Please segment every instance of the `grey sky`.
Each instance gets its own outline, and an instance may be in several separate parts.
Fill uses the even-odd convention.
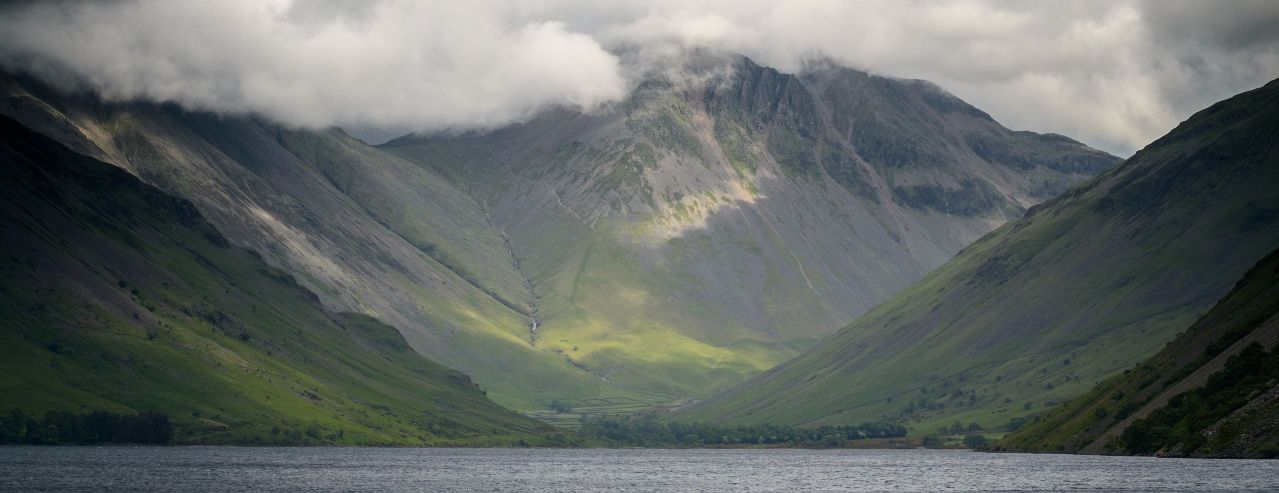
[[[142,0],[125,2],[48,2],[9,4],[0,15],[0,62],[7,70],[28,72],[65,87],[96,90],[110,99],[172,101],[192,109],[257,113],[303,127],[337,124],[367,133],[492,127],[525,119],[551,104],[591,109],[625,97],[635,74],[686,48],[701,47],[741,53],[787,72],[799,69],[805,60],[820,57],[881,74],[931,80],[986,111],[1011,128],[1062,133],[1123,156],[1148,143],[1204,105],[1279,77],[1279,2],[1269,0],[1016,2],[999,0],[846,2],[816,0],[648,1],[531,0],[527,1],[254,1],[183,2]],[[643,56],[618,58],[621,46],[637,50]]]

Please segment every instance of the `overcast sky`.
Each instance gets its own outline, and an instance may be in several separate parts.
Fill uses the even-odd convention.
[[[1061,133],[1124,157],[1206,105],[1279,77],[1279,0],[1195,1],[920,1],[844,2],[815,0],[647,1],[558,0],[492,1],[437,1],[231,0],[188,2],[145,1],[13,3],[0,8],[0,66],[32,74],[64,87],[95,90],[110,99],[176,102],[188,108],[232,113],[255,112],[293,125],[359,127],[367,135],[416,130],[488,128],[522,120],[553,104],[592,109],[626,97],[636,74],[663,58],[694,46],[739,53],[784,71],[797,71],[805,60],[822,57],[879,74],[931,80],[985,111],[1011,128]],[[619,58],[622,47],[645,56]]]

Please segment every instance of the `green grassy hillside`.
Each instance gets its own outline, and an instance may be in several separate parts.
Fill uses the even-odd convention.
[[[324,311],[316,296],[252,251],[234,247],[188,202],[162,193],[115,167],[78,154],[0,116],[0,256],[0,413],[14,408],[38,417],[49,411],[133,413],[157,411],[168,415],[176,427],[177,443],[246,443],[445,445],[547,444],[564,438],[540,422],[514,414],[493,403],[466,375],[432,362],[415,353],[395,329],[365,315]]]
[[[234,245],[253,249],[269,264],[293,275],[298,283],[314,292],[329,311],[366,313],[399,329],[411,347],[429,358],[472,376],[499,404],[518,409],[544,409],[552,399],[623,398],[627,395],[551,352],[528,344],[528,296],[500,235],[478,202],[433,172],[369,146],[335,129],[291,129],[259,119],[183,111],[175,107],[136,103],[107,103],[89,95],[67,95],[28,79],[0,78],[6,98],[0,100],[0,112],[80,153],[117,166],[165,192],[191,201]]]
[[[1279,359],[1275,346],[1279,339],[1279,250],[1254,266],[1213,309],[1154,356],[1040,418],[996,444],[997,450],[1148,454],[1211,457],[1254,457],[1279,455]]]
[[[1279,81],[1206,108],[1113,170],[1042,205],[962,250],[953,260],[802,355],[744,385],[677,413],[679,419],[734,423],[835,424],[887,419],[909,424],[916,435],[929,434],[958,422],[993,431],[1091,390],[1095,384],[1154,354],[1219,300],[1248,268],[1279,244],[1279,180]]]

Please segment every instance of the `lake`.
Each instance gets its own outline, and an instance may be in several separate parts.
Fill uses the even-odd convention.
[[[946,450],[791,450],[519,449],[262,448],[236,447],[40,447],[0,446],[0,490],[106,491],[264,491],[279,490],[342,491],[360,490],[593,492],[598,491],[966,491],[1063,489],[1124,491],[1135,490],[1279,490],[1279,461],[1174,459],[1056,455],[992,454]]]

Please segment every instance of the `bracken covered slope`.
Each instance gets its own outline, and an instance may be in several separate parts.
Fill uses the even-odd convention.
[[[497,406],[464,374],[443,367],[414,353],[395,329],[365,315],[327,312],[313,293],[299,286],[289,274],[265,264],[255,252],[232,246],[189,202],[163,193],[115,167],[75,153],[5,117],[0,117],[0,324],[0,408],[39,416],[48,411],[133,413],[153,410],[167,414],[176,426],[179,443],[313,443],[409,445],[481,445],[546,444],[563,439],[545,425]]]
[[[1217,302],[1249,267],[1279,245],[1279,140],[1279,83],[1273,82],[1202,111],[1109,172],[1046,203],[970,245],[942,267],[797,358],[741,386],[679,413],[678,418],[719,422],[817,424],[892,419],[911,424],[919,435],[959,421],[993,429],[1082,393],[1153,354]]]
[[[1255,265],[1220,303],[1155,356],[1044,416],[996,444],[996,449],[1044,452],[1153,454],[1171,456],[1220,457],[1273,457],[1279,455],[1279,351],[1279,250]]]

